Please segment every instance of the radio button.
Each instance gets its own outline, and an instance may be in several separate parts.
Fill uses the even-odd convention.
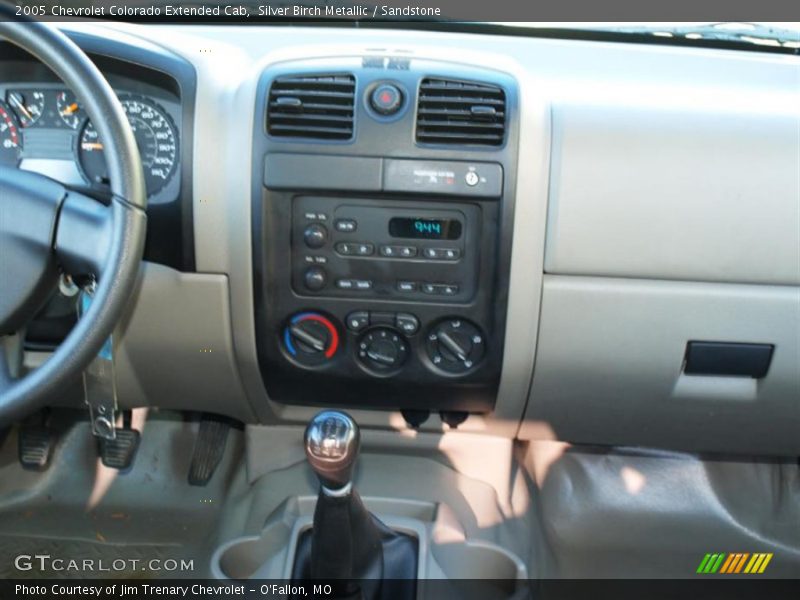
[[[423,251],[423,256],[428,259],[432,260],[455,261],[459,259],[461,255],[460,250],[456,248],[442,248],[426,247]]]
[[[440,293],[444,295],[452,296],[453,295],[457,295],[459,291],[459,286],[457,285],[448,284],[440,286]]]
[[[356,246],[356,250],[355,254],[358,256],[371,256],[374,252],[374,245],[369,243],[357,243]]]
[[[458,260],[460,257],[460,249],[448,248],[443,251],[445,260],[452,261]]]
[[[388,258],[412,258],[417,256],[418,250],[415,246],[411,246],[382,245],[379,249],[381,256]]]
[[[347,233],[355,232],[357,229],[357,222],[352,219],[337,219],[334,224],[336,230],[340,232]]]
[[[338,254],[345,256],[371,256],[374,252],[374,245],[369,243],[351,242],[338,242],[335,247]]]
[[[454,284],[444,284],[424,283],[422,286],[422,291],[426,294],[452,296],[457,295],[459,291],[459,286]]]
[[[348,242],[340,242],[335,245],[335,249],[337,253],[347,256],[354,254],[355,250],[355,244]]]
[[[416,292],[418,288],[418,283],[414,281],[398,281],[396,287],[398,291],[406,293]]]
[[[347,279],[339,279],[336,283],[337,288],[344,290],[354,290],[363,291],[372,289],[373,284],[371,280]]]

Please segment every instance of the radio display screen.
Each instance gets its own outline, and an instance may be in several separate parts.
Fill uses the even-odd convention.
[[[389,224],[389,232],[392,237],[399,238],[424,239],[451,240],[456,240],[460,238],[462,233],[462,224],[459,220],[451,219],[412,218],[400,217],[395,217],[390,219]]]

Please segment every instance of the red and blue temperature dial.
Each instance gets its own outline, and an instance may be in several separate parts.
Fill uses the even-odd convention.
[[[310,311],[296,314],[289,321],[283,332],[283,342],[286,350],[291,357],[302,364],[309,366],[324,364],[335,356],[340,344],[340,337],[336,326],[331,319],[319,313]]]

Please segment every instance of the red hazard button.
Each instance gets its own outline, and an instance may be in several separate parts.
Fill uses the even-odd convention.
[[[402,105],[403,99],[402,93],[399,88],[395,85],[387,83],[383,83],[374,88],[370,96],[370,106],[377,112],[383,115],[392,115],[398,112]]]

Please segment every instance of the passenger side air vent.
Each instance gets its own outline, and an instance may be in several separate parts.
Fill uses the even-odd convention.
[[[283,137],[312,138],[330,140],[346,140],[352,138],[354,125],[355,79],[353,75],[343,74],[331,74],[329,75],[308,75],[279,77],[274,80],[269,93],[267,117],[267,129],[270,135]]]
[[[416,138],[417,142],[442,144],[499,146],[504,143],[506,104],[504,91],[498,86],[476,82],[433,78],[426,78],[420,83],[417,117]]]

